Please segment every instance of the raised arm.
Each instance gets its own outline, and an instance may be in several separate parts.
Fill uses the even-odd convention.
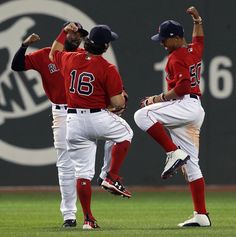
[[[192,16],[193,22],[194,23],[192,37],[203,36],[204,36],[202,21],[202,19],[199,14],[197,10],[194,6],[192,6],[188,8],[186,12]]]
[[[69,31],[74,31],[75,33],[78,29],[78,28],[74,22],[72,22],[70,23],[64,27],[60,34],[58,35],[57,39],[53,42],[49,56],[50,60],[53,61],[53,59],[55,51],[63,51],[64,49],[64,44],[66,37],[66,36]]]
[[[40,40],[40,38],[37,34],[33,33],[24,40],[21,46],[17,51],[13,58],[11,66],[11,69],[15,71],[24,71],[25,69],[25,54],[28,47],[30,45]]]

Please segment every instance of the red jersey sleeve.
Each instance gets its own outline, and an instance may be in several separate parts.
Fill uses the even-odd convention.
[[[204,37],[202,36],[195,36],[197,37],[193,37],[192,41],[193,47],[195,48],[196,54],[197,52],[198,57],[202,58],[204,46]]]
[[[192,38],[192,43],[195,43],[204,44],[204,36],[196,36]]]
[[[106,78],[105,87],[106,85],[106,90],[110,98],[111,97],[112,97],[121,93],[122,93],[123,87],[123,85],[121,77],[119,73],[114,65],[110,65],[108,68]]]

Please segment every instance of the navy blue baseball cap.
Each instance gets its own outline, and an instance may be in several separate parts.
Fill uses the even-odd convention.
[[[158,30],[158,34],[155,35],[151,37],[152,40],[157,42],[161,42],[166,39],[168,38],[172,38],[176,36],[183,38],[184,34],[184,30],[181,24],[173,20],[168,20],[166,21],[165,21],[160,25]]]
[[[111,30],[109,26],[105,25],[98,25],[94,27],[90,30],[89,38],[93,43],[98,44],[105,44],[115,40],[119,38],[118,34],[112,31]]]
[[[85,30],[82,25],[78,22],[74,22],[75,24],[78,28],[78,33],[79,31],[82,37],[86,37],[88,35],[88,31]],[[70,23],[71,22],[65,22],[67,23],[64,23],[63,27],[64,25],[64,27]]]

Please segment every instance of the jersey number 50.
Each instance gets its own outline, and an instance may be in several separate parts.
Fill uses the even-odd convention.
[[[194,64],[189,67],[190,73],[191,87],[197,87],[195,86],[199,85],[200,81],[200,76],[201,66],[201,62],[196,63],[198,64]]]
[[[87,96],[91,95],[93,92],[94,87],[92,83],[95,79],[94,75],[91,73],[87,72],[83,72],[77,77],[77,70],[72,70],[70,74],[71,78],[70,87],[69,91],[71,92],[69,93],[75,93],[76,85],[77,83],[77,90],[78,94],[82,95]]]

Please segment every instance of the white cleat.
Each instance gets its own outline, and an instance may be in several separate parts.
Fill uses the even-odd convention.
[[[88,220],[85,220],[82,228],[84,229],[82,230],[90,230],[99,229],[100,228],[95,220],[91,220],[87,219]]]
[[[211,222],[209,217],[208,214],[198,214],[198,213],[194,211],[193,217],[189,219],[182,223],[179,223],[178,226],[181,227],[209,227],[211,226]]]
[[[166,164],[164,168],[164,170],[161,176],[162,179],[166,179],[173,176],[176,172],[177,174],[177,170],[185,164],[186,164],[187,160],[190,159],[190,156],[182,150],[181,149],[177,149],[177,150],[170,152],[167,153]]]

